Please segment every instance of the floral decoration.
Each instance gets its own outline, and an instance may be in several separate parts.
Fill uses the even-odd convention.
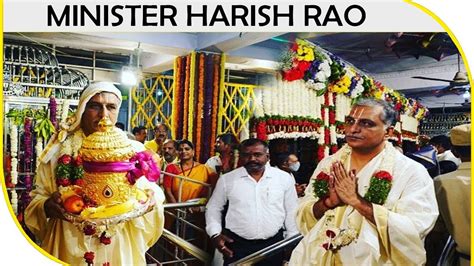
[[[322,198],[326,197],[329,191],[329,182],[330,176],[324,172],[322,170],[316,177],[314,181],[313,182],[313,189],[316,196],[321,199]]]
[[[408,99],[399,93],[385,86],[351,67],[338,57],[323,50],[308,41],[297,39],[294,44],[282,53],[279,66],[283,80],[289,82],[293,82],[299,80],[304,80],[307,87],[316,91],[317,95],[323,95],[327,90],[337,94],[342,94],[353,99],[360,97],[372,97],[390,102],[394,105],[395,109],[402,114],[407,114],[414,117],[419,120],[423,119],[427,114],[427,109],[421,105],[418,101],[412,99]]]
[[[391,187],[392,176],[389,172],[385,171],[379,171],[373,175],[370,180],[370,185],[368,190],[364,196],[364,198],[373,203],[383,205],[390,191]]]
[[[91,251],[87,252],[86,251],[83,257],[88,265],[93,265],[95,256],[95,253]]]
[[[75,158],[68,154],[64,154],[58,159],[58,163],[56,169],[56,185],[65,187],[71,185],[81,185],[83,181],[82,180],[84,174],[84,170],[82,164],[82,160],[79,156]]]

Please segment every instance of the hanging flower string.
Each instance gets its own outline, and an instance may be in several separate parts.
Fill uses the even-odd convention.
[[[212,119],[211,138],[211,142],[216,141],[217,133],[220,128],[219,126],[222,121],[218,121],[219,116],[218,111],[219,102],[223,102],[223,86],[221,91],[220,88],[220,82],[221,82],[219,77],[221,73],[219,71],[223,69],[223,60],[224,56],[212,55],[213,61],[213,66],[214,66],[212,75],[213,73],[213,98]],[[215,149],[214,145],[211,145],[211,154],[214,154],[214,149]]]
[[[204,119],[202,128],[206,129],[212,129],[212,110],[213,94],[212,77],[213,79],[212,70],[213,70],[212,65],[212,55],[205,55],[204,61],[205,65],[204,80],[205,81],[204,90],[205,91],[203,113]],[[213,144],[212,136],[208,134],[204,134],[203,139],[203,153],[202,151],[203,157],[203,161],[208,159],[211,154],[211,146],[215,146]]]
[[[23,208],[24,210],[31,200],[30,193],[32,189],[32,181],[31,174],[33,170],[32,168],[33,144],[32,133],[31,131],[32,127],[31,118],[25,118],[24,127],[24,150],[23,159],[24,173],[25,173],[23,181],[24,185],[26,189],[22,196],[22,200]]]
[[[49,100],[50,120],[56,129],[58,125],[57,120],[57,103],[55,97],[51,96]]]
[[[189,94],[189,98],[188,111],[187,116],[188,114],[188,128],[187,139],[191,141],[193,141],[193,136],[195,112],[195,76],[196,68],[195,70],[196,63],[195,65],[196,59],[196,54],[197,53],[193,52],[191,54],[190,69]]]
[[[183,139],[187,139],[188,137],[188,124],[189,106],[190,102],[189,97],[189,87],[190,73],[190,69],[191,55],[187,55],[189,56],[186,56],[186,62],[185,69],[186,69],[184,73],[186,78],[185,77],[184,89],[183,110]]]
[[[172,122],[173,124],[173,128],[175,132],[173,137],[176,139],[180,139],[182,134],[181,130],[181,115],[182,105],[180,105],[180,101],[181,101],[183,96],[181,93],[181,87],[182,89],[181,82],[181,57],[177,57],[175,61],[174,74],[175,84],[173,94],[173,118]]]
[[[202,135],[203,114],[204,100],[204,73],[205,69],[204,62],[204,53],[199,53],[198,60],[199,69],[198,78],[197,102],[197,106],[196,115],[197,113],[196,122],[196,139],[195,143],[196,153],[196,157],[197,161],[200,161],[201,157]]]
[[[11,182],[11,188],[15,188],[18,180],[18,161],[17,157],[18,151],[18,130],[17,126],[13,123],[13,119],[9,119],[10,131],[10,146],[11,166],[10,164],[11,170],[10,174]],[[13,211],[16,215],[18,212],[18,197],[17,193],[15,189],[11,190],[11,203]]]

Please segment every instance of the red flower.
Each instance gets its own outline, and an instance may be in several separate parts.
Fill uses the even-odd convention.
[[[309,69],[310,65],[311,67],[311,62],[305,61],[298,61],[297,68],[298,69],[302,72],[304,76],[304,72]]]
[[[83,161],[81,157],[80,156],[76,156],[78,157],[73,161],[73,165],[75,166],[79,166],[83,165]]]
[[[322,145],[318,147],[317,158],[318,156],[318,162],[322,160],[324,157],[324,145]]]
[[[375,178],[384,180],[391,181],[392,179],[392,178],[391,174],[385,171],[380,171],[374,174],[374,176]]]
[[[324,180],[329,181],[330,177],[329,175],[322,171],[317,175],[316,179],[319,180]]]
[[[333,154],[337,152],[338,150],[338,146],[337,145],[333,145],[332,147],[331,145],[331,154]]]
[[[80,179],[77,179],[74,181],[74,185],[80,186],[80,187],[84,186],[85,183],[83,179],[82,178],[78,178]]]
[[[333,245],[329,243],[325,243],[321,246],[326,250],[328,250],[333,248]]]
[[[97,232],[96,231],[95,227],[94,227],[90,225],[86,225],[83,229],[84,234],[87,235],[93,235]]]
[[[329,98],[328,95],[329,97],[328,93],[325,93],[324,96],[324,105],[329,106]]]
[[[324,138],[325,144],[330,144],[330,132],[328,128],[327,127],[324,131],[324,135],[325,133]]]
[[[90,251],[91,252],[85,252],[83,259],[84,258],[86,262],[86,263],[90,264],[94,264],[93,263],[95,256],[94,252]]]
[[[286,71],[283,72],[283,79],[287,81],[292,81],[302,79],[304,76],[304,72],[294,68],[293,69]]]
[[[331,125],[335,124],[336,121],[335,116],[335,111],[333,110],[329,110],[329,124]]]
[[[334,231],[330,230],[326,230],[326,233],[327,237],[332,238],[334,238],[336,235]]]
[[[294,43],[293,44],[291,48],[292,51],[297,52],[298,48],[298,44],[296,42]]]
[[[104,266],[110,266],[110,262],[105,262],[101,265]]]
[[[257,138],[261,140],[266,141],[267,139],[266,127],[266,123],[265,122],[261,122],[257,124],[256,132],[257,134]]]
[[[66,165],[69,165],[72,161],[73,160],[71,155],[65,154],[63,155],[58,159],[59,163]]]
[[[56,179],[56,183],[58,186],[62,186],[65,187],[71,185],[71,183],[69,179],[67,178],[60,178],[62,177]]]
[[[100,239],[99,239],[101,243],[105,245],[109,245],[111,243],[111,239],[110,237],[106,237],[104,232],[100,237]]]

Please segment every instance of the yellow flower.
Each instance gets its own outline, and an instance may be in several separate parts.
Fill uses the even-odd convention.
[[[296,58],[300,61],[314,61],[314,51],[312,45],[307,42],[303,40],[297,39],[296,42],[298,46]]]
[[[383,91],[381,90],[378,90],[374,91],[373,97],[377,99],[382,99],[383,93]]]

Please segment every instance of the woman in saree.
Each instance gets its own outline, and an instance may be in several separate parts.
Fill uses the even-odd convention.
[[[184,177],[205,183],[210,183],[213,176],[209,168],[204,165],[194,160],[194,147],[193,143],[187,140],[181,140],[178,145],[178,152],[179,162],[175,164],[171,164],[166,167],[165,172]],[[165,189],[165,193],[168,203],[184,202],[196,198],[207,197],[208,189],[203,185],[196,183],[183,180],[177,177],[173,177],[165,174],[163,184]],[[180,196],[179,189],[181,181],[182,183],[181,195]]]

